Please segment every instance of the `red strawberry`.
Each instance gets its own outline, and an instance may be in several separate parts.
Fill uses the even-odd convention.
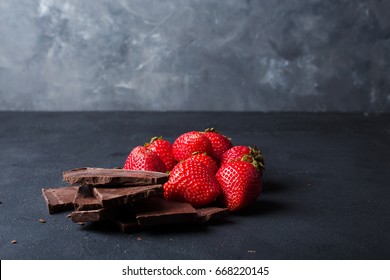
[[[195,161],[203,163],[205,166],[211,170],[213,174],[216,174],[217,170],[218,172],[218,167],[214,159],[209,156],[205,154],[201,154],[197,153],[190,157],[185,160],[186,161]]]
[[[232,161],[223,165],[218,171],[216,176],[218,181],[220,184],[222,192],[222,199],[229,211],[236,211],[246,207],[255,201],[261,193],[262,187],[262,182],[260,174],[257,168],[249,162],[240,160],[238,161]]]
[[[230,139],[216,131],[214,128],[210,128],[206,129],[204,134],[210,141],[212,145],[213,151],[213,155],[217,162],[220,162],[222,158],[222,155],[233,146],[230,140]]]
[[[212,147],[211,143],[207,137],[202,133],[195,131],[193,131],[183,134],[177,138],[173,145],[172,151],[175,158],[178,161],[184,160],[189,157],[195,152],[202,153],[206,153],[212,157]]]
[[[216,198],[220,195],[221,191],[219,184],[214,174],[202,163],[195,161],[184,161],[177,164],[173,169],[170,174],[168,182],[163,185],[165,199],[170,200],[174,200],[189,203],[195,207],[200,207],[205,206],[216,200]]]
[[[127,159],[124,165],[123,169],[132,170],[143,170],[150,171],[165,172],[167,171],[165,166],[161,159],[152,151],[142,146],[138,146],[132,150]]]
[[[232,161],[237,161],[241,160],[245,154],[249,161],[255,160],[254,164],[258,164],[261,174],[264,169],[264,159],[262,154],[260,150],[256,147],[252,148],[248,146],[235,146],[233,147],[223,154],[220,164],[221,167],[225,164]]]
[[[165,165],[166,166],[166,170],[170,171],[176,164],[177,163],[172,153],[172,144],[161,137],[153,137],[150,142],[151,143],[146,143],[144,146],[158,155]]]

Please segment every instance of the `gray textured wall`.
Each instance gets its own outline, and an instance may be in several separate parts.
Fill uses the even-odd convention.
[[[121,0],[117,1],[101,0],[0,0],[0,110],[184,110],[325,111],[390,111],[390,0],[327,1],[323,0],[265,0],[261,1],[219,0]]]

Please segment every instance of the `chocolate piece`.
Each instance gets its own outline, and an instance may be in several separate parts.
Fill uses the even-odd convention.
[[[103,208],[107,210],[101,217],[97,214],[101,212],[91,211],[82,211],[72,212],[72,220],[74,219],[73,215],[77,214],[83,217],[76,220],[85,222],[92,221],[100,221],[108,219],[113,223],[118,226],[121,232],[128,233],[132,233],[140,230],[140,229],[154,226],[174,224],[197,223],[204,223],[216,220],[227,215],[228,212],[226,208],[213,207],[209,207],[194,209],[190,204],[172,201],[168,201],[164,199],[156,197],[135,201],[131,206],[111,208]]]
[[[71,217],[72,221],[76,223],[83,222],[94,222],[107,220],[110,216],[110,209],[104,208],[100,208],[102,209],[83,211],[76,211],[72,212]]]
[[[74,206],[75,210],[79,211],[84,210],[94,210],[102,208],[102,206],[100,202],[94,195],[90,187],[91,186],[81,186],[75,196],[74,201]]]
[[[105,207],[113,207],[122,205],[130,203],[137,199],[141,199],[151,197],[162,197],[163,191],[162,185],[152,185],[148,186],[131,187],[119,188],[94,188],[93,193],[99,203]]]
[[[130,233],[135,232],[143,228],[161,225],[189,223],[197,221],[197,210],[193,208],[190,204],[166,200],[161,198],[147,198],[147,199],[136,201],[132,210],[136,212],[135,216],[132,211],[123,211],[115,216],[112,220],[119,228],[121,232]]]
[[[74,208],[73,204],[74,198],[79,188],[78,186],[69,186],[67,187],[43,189],[42,190],[42,194],[45,200],[50,214],[51,214],[63,211],[73,210]]]
[[[135,216],[130,215],[127,217],[124,215],[114,218],[113,221],[119,228],[121,232],[129,233],[134,232],[146,227],[162,225],[188,223],[202,223],[211,222],[226,216],[228,212],[226,208],[214,207],[207,207],[195,209],[189,204],[180,202],[170,201],[159,198],[150,198],[135,202],[134,207],[137,212]]]
[[[168,179],[168,175],[164,173],[147,171],[139,171],[119,169],[90,168],[89,168],[79,168],[63,172],[63,179],[71,184],[92,185],[96,186],[103,185],[105,187],[112,186],[116,187],[121,186],[135,186],[144,185],[161,184],[165,183]]]
[[[213,207],[204,207],[206,208],[201,208],[197,209],[197,221],[198,223],[202,223],[211,222],[224,217],[228,215],[228,213],[227,208]]]
[[[197,217],[197,212],[190,204],[186,203],[172,201],[168,201],[164,199],[160,198],[149,198],[136,203],[135,208],[137,212],[136,219],[141,227],[146,227],[160,225],[183,223],[187,223],[194,222]]]
[[[136,219],[134,218],[127,218],[129,219],[123,218],[116,218],[118,219],[113,219],[112,222],[117,226],[118,226],[120,231],[124,233],[132,233],[137,231],[141,229]]]

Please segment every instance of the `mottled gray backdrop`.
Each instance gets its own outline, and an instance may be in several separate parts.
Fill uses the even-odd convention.
[[[327,1],[323,0],[165,0],[83,0],[0,0],[0,110],[195,110],[280,111],[350,111],[379,112],[390,111],[390,0]]]

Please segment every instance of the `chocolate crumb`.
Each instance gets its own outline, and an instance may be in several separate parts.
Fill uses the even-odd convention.
[[[40,218],[38,221],[41,223],[46,223],[46,220]]]
[[[142,239],[142,238],[138,236],[136,239],[139,241],[143,240]]]
[[[69,214],[65,217],[70,218],[71,218],[72,214]]]
[[[16,240],[12,240],[11,242],[12,244],[16,244],[18,242]]]
[[[77,223],[81,226],[84,226],[86,224],[83,222],[79,222]]]

